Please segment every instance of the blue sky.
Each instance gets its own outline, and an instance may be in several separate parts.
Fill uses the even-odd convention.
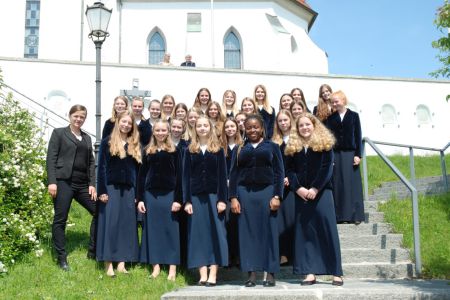
[[[443,35],[435,26],[433,22],[437,8],[443,4],[444,0],[316,0],[308,0],[309,5],[319,14],[310,32],[310,36],[315,43],[328,54],[330,74],[360,75],[367,76],[415,78],[431,78],[430,72],[441,66],[435,57],[438,52],[431,47],[431,42]]]

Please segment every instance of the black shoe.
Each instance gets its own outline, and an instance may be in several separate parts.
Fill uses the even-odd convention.
[[[200,281],[196,284],[200,286],[205,286],[207,283],[207,281]]]
[[[68,263],[67,260],[63,259],[65,260],[60,260],[58,263],[59,268],[63,270],[64,271],[70,271],[70,268]]]
[[[87,254],[87,259],[96,260],[96,253],[94,252],[88,251]]]
[[[305,281],[307,280],[301,281],[300,285],[301,283],[302,287],[303,285],[307,286],[308,285],[312,285],[316,284],[316,279],[312,280]]]
[[[216,285],[216,283],[210,282],[206,282],[205,286],[208,287],[215,287]]]
[[[256,285],[255,281],[248,279],[250,280],[247,280],[244,284],[245,287],[255,287]]]
[[[332,281],[332,285],[337,286],[343,286],[344,282],[343,283],[342,277],[340,281],[336,280],[334,280]]]
[[[266,287],[274,287],[276,284],[275,279],[273,279],[271,280],[263,281],[263,286]]]

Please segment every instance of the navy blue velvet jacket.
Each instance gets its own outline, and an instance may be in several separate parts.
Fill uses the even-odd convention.
[[[102,132],[102,137],[101,135],[102,140],[109,136],[111,134],[115,124],[115,122],[112,122],[111,119],[109,119],[105,121]]]
[[[177,150],[174,152],[160,151],[153,154],[143,154],[143,161],[138,174],[137,195],[137,201],[143,201],[144,197],[145,191],[153,189],[170,190],[174,190],[174,201],[182,203],[182,168],[181,153]]]
[[[359,117],[358,113],[354,112],[349,109],[348,108],[342,121],[338,112],[334,112],[333,114],[329,116],[325,123],[325,124],[333,133],[336,139],[336,143],[334,149],[336,151],[354,151],[356,156],[361,157],[362,145],[362,137],[361,126]]]
[[[267,139],[271,139],[273,135],[273,134],[275,119],[276,113],[275,115],[275,110],[272,106],[272,114],[270,114],[264,109],[258,110],[264,121],[265,135],[265,136]]]
[[[239,146],[238,145],[234,145],[236,146],[232,149],[228,146],[226,159],[227,169],[227,177],[229,180],[231,169],[233,154],[234,156]]]
[[[319,152],[314,151],[310,148],[305,152],[305,148],[291,156],[286,156],[287,176],[290,184],[289,186],[292,191],[295,192],[301,187],[308,189],[315,187],[319,192],[325,189],[332,189],[331,179],[333,172],[333,168],[334,154],[332,150]]]
[[[184,202],[191,202],[191,195],[196,195],[206,193],[212,193],[217,195],[219,201],[227,202],[227,178],[226,163],[223,149],[220,149],[217,153],[212,153],[208,151],[196,153],[192,153],[186,148],[183,158],[183,198]]]
[[[111,157],[110,148],[108,144],[110,138],[108,137],[101,141],[98,160],[97,191],[97,195],[107,194],[107,185],[125,185],[131,187],[136,187],[137,181],[137,176],[139,168],[139,164],[132,156],[128,155],[122,159],[116,155]],[[127,145],[125,145],[126,150]]]
[[[273,185],[274,189],[273,196],[279,196],[281,199],[283,195],[284,173],[285,173],[280,149],[278,145],[268,140],[264,140],[255,148],[247,141],[238,153],[238,150],[233,157],[230,176],[229,191],[229,198],[237,198],[237,185],[248,186],[256,185],[263,186]]]
[[[139,123],[138,128],[141,145],[144,147],[149,143],[152,133],[152,126],[149,121],[150,120],[143,120]]]

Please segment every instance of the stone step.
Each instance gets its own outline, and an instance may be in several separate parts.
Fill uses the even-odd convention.
[[[337,224],[339,234],[342,236],[347,235],[351,236],[360,235],[369,235],[386,234],[391,231],[391,225],[387,223],[362,223],[358,225],[352,224]]]
[[[200,286],[189,286],[165,294],[160,298],[163,300],[210,300],[229,300],[233,299],[240,300],[251,300],[253,299],[264,300],[359,300],[380,299],[399,300],[422,299],[449,299],[449,290],[448,281],[440,280],[426,281],[420,280],[349,280],[345,279],[344,286],[340,287],[332,286],[329,281],[318,281],[317,285],[307,286],[301,286],[298,280],[277,281],[276,287],[266,288],[262,287],[259,280],[257,287],[249,288],[243,287],[241,282],[228,283],[211,288],[207,288]]]
[[[395,264],[379,262],[369,263],[343,263],[342,265],[344,276],[345,278],[366,279],[394,279],[412,278],[414,266],[411,262],[399,262]],[[219,270],[218,277],[222,282],[239,281],[243,282],[247,279],[248,275],[246,272],[242,272],[237,268],[234,267],[230,268],[222,268]],[[284,266],[280,268],[280,272],[276,274],[276,278],[283,280],[300,278],[301,276],[293,274],[292,266]],[[257,272],[257,278],[262,279],[262,272]],[[320,279],[327,279],[331,276],[321,276]],[[195,279],[198,275],[194,274]]]
[[[341,249],[353,249],[357,248],[374,249],[388,249],[401,248],[401,246],[403,235],[401,234],[380,234],[378,235],[360,235],[350,236],[344,235],[340,236],[340,245]]]
[[[369,212],[365,212],[365,222],[368,223],[380,223],[384,222],[384,213],[382,212],[375,211],[371,211]]]
[[[408,250],[403,248],[383,249],[369,249],[341,249],[342,262],[343,264],[350,263],[388,263],[392,264],[401,263],[410,263],[410,255]]]

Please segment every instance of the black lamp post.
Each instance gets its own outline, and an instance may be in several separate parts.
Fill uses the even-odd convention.
[[[96,2],[91,6],[87,6],[85,14],[89,24],[90,32],[88,36],[92,39],[95,45],[96,51],[96,115],[96,140],[94,145],[95,157],[97,163],[97,160],[101,137],[101,48],[104,41],[110,35],[107,31],[108,26],[112,12],[112,9],[107,9],[102,2]]]

